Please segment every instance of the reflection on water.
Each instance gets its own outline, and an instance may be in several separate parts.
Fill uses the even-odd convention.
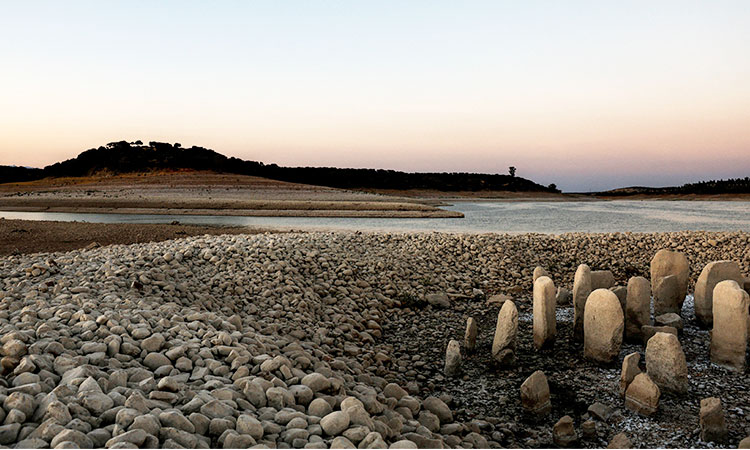
[[[520,233],[525,232],[553,233],[574,232],[660,232],[690,230],[725,231],[750,231],[750,202],[668,201],[608,201],[604,202],[457,202],[445,209],[463,212],[466,217],[459,219],[394,219],[372,218],[312,218],[170,215],[92,214],[25,212],[0,212],[0,217],[12,219],[74,221],[108,223],[169,223],[176,220],[184,224],[240,225],[303,229],[338,229],[380,231],[431,231],[483,233],[488,232]]]

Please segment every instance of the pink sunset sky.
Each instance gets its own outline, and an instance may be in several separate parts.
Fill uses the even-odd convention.
[[[208,147],[227,155],[283,165],[387,168],[410,171],[459,171],[507,173],[508,166],[516,166],[518,175],[568,191],[589,191],[629,185],[663,186],[708,179],[749,176],[750,168],[750,3],[743,1],[691,2],[528,1],[406,2],[261,1],[253,2],[10,2],[0,16],[0,53],[2,57],[0,108],[0,164],[42,167],[114,140],[166,141]]]

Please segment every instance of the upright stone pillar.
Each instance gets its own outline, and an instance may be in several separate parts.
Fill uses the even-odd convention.
[[[687,294],[687,289],[689,278],[689,264],[686,255],[680,252],[663,249],[657,252],[653,258],[650,265],[651,285],[652,292],[656,293],[656,286],[660,279],[673,274],[676,278],[677,290],[677,295],[679,299],[678,307],[680,310]],[[679,315],[679,311],[664,311],[667,312],[677,312]]]
[[[475,320],[470,316],[467,321],[464,339],[464,346],[467,352],[470,353],[474,351],[476,347],[476,343],[478,331],[477,325]]]
[[[662,391],[680,395],[687,393],[688,385],[686,358],[678,339],[674,334],[658,332],[648,342],[646,348],[646,370],[650,378],[659,386]]]
[[[588,265],[580,264],[577,269],[574,278],[573,292],[574,314],[574,324],[573,339],[579,341],[583,340],[583,332],[584,312],[586,301],[592,290],[591,271]]]
[[[695,285],[695,312],[699,325],[705,328],[710,328],[713,323],[713,290],[718,283],[725,280],[732,280],[742,286],[744,279],[740,271],[739,265],[733,261],[716,261],[706,265],[702,271]]]
[[[503,305],[498,315],[497,323],[492,348],[492,355],[496,362],[502,366],[510,366],[515,364],[516,360],[515,355],[518,325],[518,313],[516,307],[512,300],[507,300]]]
[[[543,276],[550,277],[550,276],[546,270],[542,267],[540,266],[536,266],[533,272],[533,278],[532,282],[535,283],[537,279]]]
[[[594,361],[606,363],[613,361],[619,354],[623,336],[624,326],[624,316],[617,295],[606,289],[598,289],[590,294],[585,306],[584,317],[584,357]]]
[[[625,314],[625,337],[628,342],[642,342],[642,325],[651,325],[650,316],[650,308],[651,302],[650,283],[643,277],[633,277],[628,281]]]
[[[535,281],[533,291],[533,341],[536,348],[539,349],[553,345],[556,335],[556,290],[553,282],[548,276],[542,276]]]
[[[750,297],[735,281],[727,280],[718,283],[715,287],[713,293],[713,330],[711,334],[710,355],[711,361],[719,365],[742,372],[745,367],[745,359],[748,337],[748,307],[750,303]]]

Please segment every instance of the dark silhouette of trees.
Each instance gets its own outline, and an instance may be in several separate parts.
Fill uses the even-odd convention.
[[[647,187],[634,187],[617,189],[599,193],[602,195],[622,197],[636,195],[707,195],[730,194],[745,194],[750,193],[750,177],[732,178],[724,180],[716,180],[704,181],[693,183],[688,183],[681,186],[657,188]]]
[[[509,168],[509,174],[511,177],[515,177],[516,171],[516,167],[512,166],[511,166]]]
[[[126,141],[115,141],[99,148],[86,150],[74,158],[48,166],[36,173],[36,177],[87,176],[102,171],[113,173],[137,172],[154,170],[185,169],[205,170],[263,177],[284,181],[341,188],[402,189],[421,189],[445,191],[469,191],[492,190],[519,191],[540,191],[559,192],[551,186],[545,187],[524,178],[500,174],[454,173],[407,173],[393,170],[322,167],[281,167],[277,165],[224,156],[212,150],[200,147],[182,148],[179,143],[172,144],[152,141],[146,145],[132,144]]]
[[[0,183],[19,182],[30,181],[44,177],[42,169],[14,166],[0,166]]]

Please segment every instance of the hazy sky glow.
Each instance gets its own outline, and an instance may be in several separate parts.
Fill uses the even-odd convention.
[[[227,155],[285,165],[322,165],[389,168],[411,171],[469,171],[506,173],[509,165],[517,166],[519,175],[569,190],[592,190],[628,185],[669,185],[705,179],[750,176],[750,1],[626,1],[486,1],[277,1],[4,2],[0,12],[0,164],[44,166],[114,140],[158,140],[212,148]]]

